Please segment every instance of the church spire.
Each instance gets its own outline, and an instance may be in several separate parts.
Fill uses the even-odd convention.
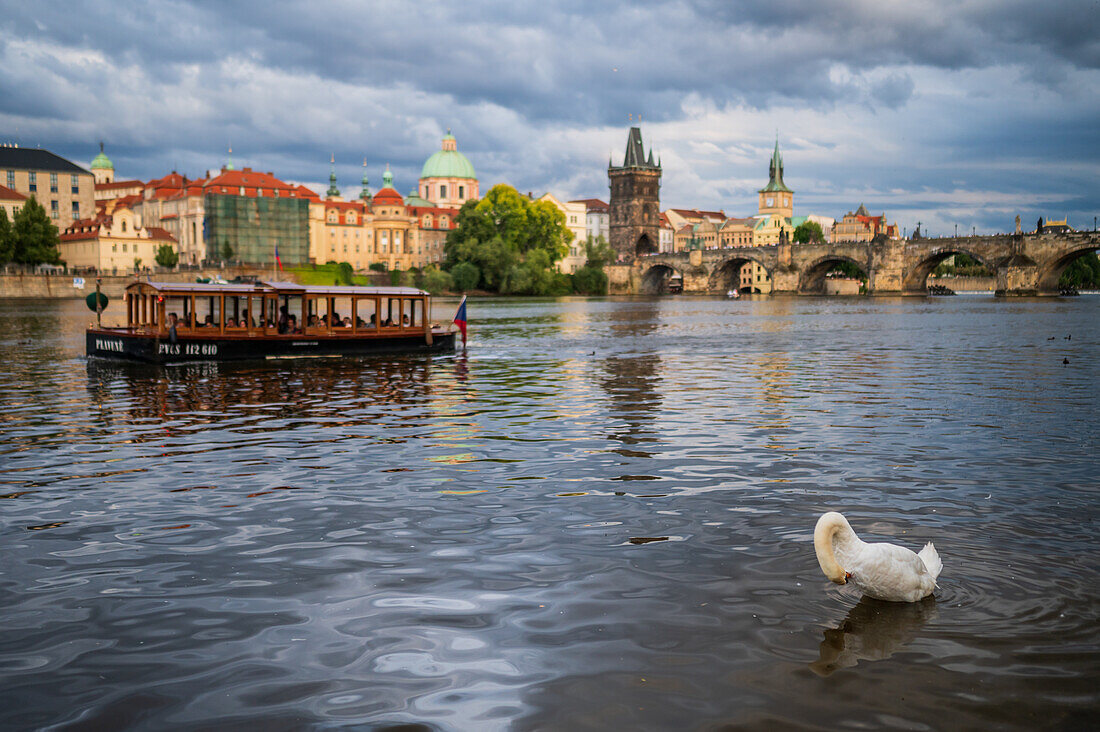
[[[363,164],[363,168],[364,170],[361,182],[362,188],[360,197],[364,202],[369,202],[371,197],[369,190],[369,181],[367,171],[367,161],[364,157]]]
[[[777,133],[773,153],[769,165],[769,181],[766,187],[761,192],[781,192],[794,193],[783,181],[784,167],[783,160],[778,147],[778,135]]]
[[[335,170],[334,157],[334,152],[330,159],[330,165],[331,165],[329,178],[330,184],[325,197],[332,198],[336,198],[340,196],[340,191],[336,184],[337,182],[337,178]]]

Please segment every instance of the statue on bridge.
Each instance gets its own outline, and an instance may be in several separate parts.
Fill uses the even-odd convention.
[[[784,246],[789,243],[788,238],[787,229],[781,229],[779,236],[779,242],[778,242],[780,246]]]
[[[914,240],[918,240],[922,238],[921,229],[921,222],[918,221],[916,228],[915,228],[911,238]]]
[[[1021,220],[1019,215],[1017,214],[1015,218],[1015,234],[1019,235],[1022,233],[1021,228]]]
[[[1036,234],[1043,234],[1044,220],[1040,215],[1037,222]]]

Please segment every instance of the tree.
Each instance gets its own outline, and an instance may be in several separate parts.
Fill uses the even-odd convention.
[[[1100,288],[1100,259],[1094,251],[1076,259],[1068,265],[1061,275],[1058,284],[1061,289],[1093,289]]]
[[[565,215],[549,201],[532,202],[508,185],[496,185],[482,199],[467,201],[456,216],[456,228],[449,232],[445,246],[448,267],[459,289],[465,283],[454,268],[463,263],[472,264],[480,274],[479,284],[489,290],[518,293],[541,293],[562,287],[562,281],[554,276],[554,264],[567,254],[571,233],[565,225]]]
[[[341,262],[336,265],[336,271],[335,284],[340,285],[349,285],[353,284],[353,268],[351,264],[347,262]]]
[[[797,243],[824,243],[825,239],[823,231],[820,225],[817,222],[806,220],[793,230],[792,240]]]
[[[604,236],[600,235],[594,238],[589,236],[585,242],[586,264],[573,274],[573,287],[576,292],[581,294],[600,295],[606,294],[608,289],[608,279],[604,269],[606,263],[612,259],[612,253],[609,245]]]
[[[14,237],[12,227],[5,209],[0,208],[0,265],[5,264],[12,260],[14,252]]]
[[[421,287],[431,293],[436,294],[453,291],[455,287],[454,281],[452,275],[433,266],[424,269],[421,282]]]
[[[227,261],[231,260],[235,252],[233,248],[230,244],[228,238],[224,242],[221,252],[223,261]]]
[[[141,268],[142,263],[143,259],[138,257],[134,259],[134,270],[138,272]]]
[[[157,248],[155,256],[155,260],[158,265],[162,267],[169,268],[174,267],[178,264],[179,256],[174,247],[168,244],[164,244]]]
[[[32,266],[43,263],[60,264],[60,257],[58,249],[59,239],[58,229],[49,218],[44,208],[31,196],[16,214],[12,223],[12,235],[13,247],[12,260],[18,263]]]
[[[450,269],[450,274],[453,280],[454,290],[463,292],[476,289],[481,279],[481,274],[479,268],[471,262],[461,262]]]
[[[372,271],[381,272],[387,272],[387,267],[386,263],[382,262],[375,262],[370,264],[368,268]]]

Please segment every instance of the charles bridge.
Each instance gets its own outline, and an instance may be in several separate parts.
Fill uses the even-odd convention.
[[[1100,249],[1100,233],[1092,231],[1057,234],[1020,234],[900,240],[879,239],[875,242],[845,242],[818,244],[783,243],[767,246],[699,250],[638,256],[633,262],[608,266],[612,294],[651,294],[666,291],[670,278],[680,275],[684,293],[723,293],[740,285],[740,268],[753,261],[765,269],[772,280],[773,293],[812,294],[824,292],[826,274],[842,261],[854,264],[866,274],[868,294],[888,295],[925,294],[929,275],[941,261],[955,254],[967,254],[995,274],[997,295],[1059,295],[1058,280],[1064,269],[1079,256]]]

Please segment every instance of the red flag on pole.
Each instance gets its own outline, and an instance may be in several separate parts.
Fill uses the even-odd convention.
[[[462,336],[463,347],[465,347],[467,342],[467,325],[466,302],[466,296],[464,295],[457,310],[453,321],[458,327],[461,332]]]

